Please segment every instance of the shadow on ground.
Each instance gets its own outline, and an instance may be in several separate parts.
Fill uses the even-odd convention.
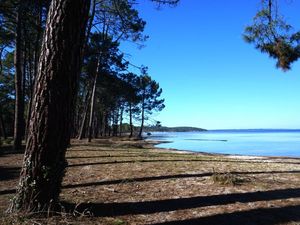
[[[18,178],[20,174],[20,169],[22,168],[18,167],[6,167],[0,166],[0,181],[9,180],[13,179]]]
[[[139,177],[127,179],[105,180],[92,182],[73,184],[67,184],[61,187],[63,188],[61,189],[82,188],[92,186],[111,185],[139,182],[144,182],[160,180],[172,179],[199,178],[204,177],[211,176],[215,173],[207,172],[206,173],[192,174],[183,174],[165,175],[159,176]],[[18,167],[14,168],[10,168],[0,167],[0,181],[3,180],[16,179],[19,175],[21,168]],[[234,171],[230,174],[239,175],[247,175],[268,174],[272,175],[277,174],[296,174],[300,173],[300,171],[297,170],[293,171],[267,171],[269,172],[263,171],[242,172]],[[6,194],[10,194],[15,193],[15,189],[8,190],[4,190],[0,191],[0,195]]]
[[[80,212],[87,210],[91,211],[93,215],[98,217],[113,216],[135,215],[140,214],[148,214],[181,210],[203,207],[212,206],[224,205],[238,203],[248,203],[260,201],[267,201],[300,197],[300,188],[293,189],[282,189],[259,192],[237,193],[226,194],[207,196],[200,196],[187,198],[169,199],[152,201],[138,202],[107,203],[88,203],[79,205],[79,206],[73,203],[63,203],[67,211],[71,211],[75,209]],[[297,211],[297,220],[300,220],[300,206],[291,206],[286,208],[287,211],[292,210]],[[203,222],[191,221],[183,224],[201,224]],[[270,213],[272,209],[263,209],[268,213]],[[253,211],[253,213],[258,213],[259,209]],[[251,213],[251,211],[247,211],[246,216]],[[229,215],[234,219],[233,213]],[[219,224],[217,223],[211,222],[210,224]],[[242,215],[242,212],[237,212]],[[217,219],[222,216],[218,216]],[[178,224],[174,222],[173,224]],[[276,208],[274,208],[275,212]]]
[[[24,154],[25,150],[25,145],[22,145],[22,148],[19,150],[18,151],[14,150],[13,149],[12,145],[7,145],[5,146],[1,146],[0,149],[0,156],[12,154]]]
[[[300,205],[294,206],[289,206],[278,208],[262,208],[245,211],[239,211],[237,212],[220,214],[198,218],[193,219],[165,222],[153,224],[151,225],[200,225],[198,224],[205,225],[211,225],[215,224],[220,225],[273,225],[285,223],[289,222],[293,222],[294,225],[299,224],[300,220]]]
[[[150,181],[161,180],[172,179],[193,178],[197,178],[209,176],[211,176],[215,173],[209,172],[205,172],[207,173],[191,174],[181,174],[167,175],[157,176],[141,177],[126,179],[108,180],[91,182],[75,184],[67,184],[62,187],[66,189],[71,188],[79,188],[92,186],[105,185],[111,185],[123,183],[145,182]],[[300,172],[300,171],[296,170],[294,171],[261,171],[243,172],[239,172],[235,171],[229,173],[236,175],[248,175],[267,174],[273,175],[276,174],[299,174]]]
[[[114,164],[133,163],[159,163],[178,162],[214,162],[227,163],[225,162],[232,163],[248,163],[252,164],[257,163],[261,164],[266,162],[254,161],[246,161],[220,160],[215,160],[195,159],[170,159],[164,160],[166,159],[150,160],[144,160],[140,159],[142,160],[126,160],[120,161],[114,160],[116,161],[100,162],[90,162],[86,163],[72,164],[68,165],[68,167],[72,167],[89,166],[101,165],[110,164]],[[300,162],[269,162],[267,163],[282,164],[300,164]]]

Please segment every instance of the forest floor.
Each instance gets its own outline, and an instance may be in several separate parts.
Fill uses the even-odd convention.
[[[105,224],[112,225],[135,224],[152,224],[175,225],[192,224],[211,225],[215,224],[246,225],[300,224],[300,158],[266,157],[242,157],[227,155],[202,154],[154,148],[152,141],[139,141],[112,138],[95,140],[91,143],[73,141],[72,145],[67,152],[68,167],[64,178],[61,196],[61,209],[57,216],[52,216],[47,218],[14,216],[6,215],[5,211],[15,191],[23,155],[19,153],[0,152],[0,224]]]

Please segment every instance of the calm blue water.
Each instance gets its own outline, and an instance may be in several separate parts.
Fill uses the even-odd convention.
[[[198,152],[220,153],[227,154],[253,155],[260,156],[283,156],[300,157],[300,130],[216,130],[218,131],[196,132],[153,132],[150,138],[148,139],[168,141],[172,143],[165,143],[157,145],[158,147],[165,148],[172,148],[182,150],[188,150]]]

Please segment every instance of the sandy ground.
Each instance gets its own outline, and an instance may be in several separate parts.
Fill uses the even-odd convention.
[[[73,141],[72,146],[67,152],[68,166],[64,180],[61,196],[62,206],[58,216],[46,218],[30,218],[18,216],[11,216],[4,213],[14,192],[17,182],[23,154],[0,154],[0,224],[110,224],[114,225],[129,224],[227,224],[233,225],[300,224],[300,158],[254,157],[206,154],[160,149],[153,147],[154,142],[140,141],[135,141],[124,139],[100,139],[88,144],[84,141]]]

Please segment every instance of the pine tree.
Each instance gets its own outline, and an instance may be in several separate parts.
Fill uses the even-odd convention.
[[[49,10],[40,58],[33,101],[33,107],[31,115],[28,136],[20,180],[16,195],[10,209],[12,211],[31,211],[46,210],[58,201],[62,179],[66,165],[65,152],[69,142],[70,134],[70,122],[72,118],[72,113],[75,101],[75,96],[77,84],[77,78],[80,72],[81,56],[89,8],[89,1],[83,0],[74,1],[72,0],[52,0]]]

